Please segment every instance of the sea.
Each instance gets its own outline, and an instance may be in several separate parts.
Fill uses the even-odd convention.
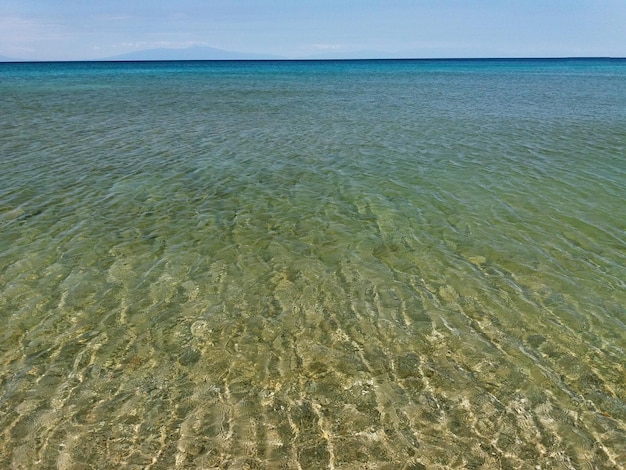
[[[626,467],[626,59],[502,59],[494,60],[237,61],[0,63],[0,468],[129,469],[618,469]]]

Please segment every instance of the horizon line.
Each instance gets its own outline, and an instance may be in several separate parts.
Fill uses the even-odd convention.
[[[388,58],[382,57],[360,58],[252,58],[249,59],[243,58],[187,59],[83,59],[51,60],[42,59],[40,60],[10,58],[9,60],[0,60],[0,64],[35,63],[130,63],[153,62],[330,62],[351,61],[355,62],[376,61],[472,61],[484,60],[489,61],[523,60],[527,61],[540,60],[625,60],[626,56],[525,56],[517,57],[513,56],[507,57],[501,56],[491,57],[487,56],[483,57],[478,56],[476,57],[406,57]]]

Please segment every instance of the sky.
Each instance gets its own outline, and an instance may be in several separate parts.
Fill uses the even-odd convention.
[[[168,0],[0,0],[0,56],[27,60],[82,60],[103,58],[145,49],[205,46],[227,50],[292,58],[329,57],[351,58],[374,57],[551,57],[596,56],[626,57],[626,0]]]

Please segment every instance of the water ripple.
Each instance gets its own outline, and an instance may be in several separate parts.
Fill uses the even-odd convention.
[[[108,64],[24,65],[23,75],[6,67],[0,116],[0,321],[0,467],[281,468],[556,468],[623,468],[626,412],[623,395],[626,318],[626,215],[623,204],[626,176],[623,165],[626,92],[620,66],[607,66],[606,75],[560,66],[514,64],[475,72],[453,62],[441,71],[400,62],[395,64],[223,64]]]

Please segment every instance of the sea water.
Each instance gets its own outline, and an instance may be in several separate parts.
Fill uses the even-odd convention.
[[[584,60],[64,63],[0,64],[0,467],[5,468],[566,468],[623,468],[626,464],[626,60]]]

